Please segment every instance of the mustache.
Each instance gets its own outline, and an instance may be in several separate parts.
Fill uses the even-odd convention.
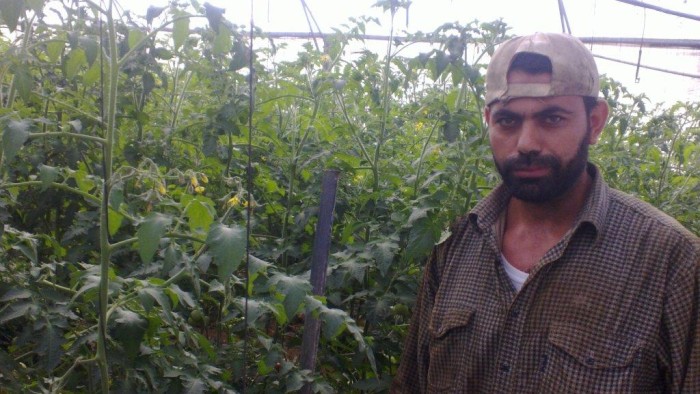
[[[560,164],[556,157],[550,155],[528,154],[521,154],[516,157],[508,159],[503,163],[503,169],[508,172],[533,167],[547,167],[555,169],[559,169]]]

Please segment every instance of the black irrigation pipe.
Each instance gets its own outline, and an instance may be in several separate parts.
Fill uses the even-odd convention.
[[[656,6],[651,4],[647,4],[640,1],[634,0],[616,0],[619,2],[650,9],[660,12],[676,16],[693,20],[700,21],[700,16],[684,13]]]
[[[637,66],[643,68],[661,72],[682,76],[687,77],[700,79],[700,74],[694,74],[677,71],[665,69],[660,68],[656,67],[639,64],[637,62],[633,62],[616,59],[609,57],[595,54],[592,56],[602,59],[619,63],[628,65]]]
[[[700,50],[700,39],[639,38],[625,37],[578,37],[581,41],[588,44],[607,45],[639,46],[665,48],[691,49]],[[387,41],[392,38],[394,41],[403,42],[438,43],[439,39],[428,36],[419,37],[397,36],[391,37],[384,35],[347,35],[351,38],[356,38],[360,40],[379,41]],[[258,38],[285,39],[302,39],[329,38],[335,34],[330,34],[303,32],[266,32],[258,36]]]

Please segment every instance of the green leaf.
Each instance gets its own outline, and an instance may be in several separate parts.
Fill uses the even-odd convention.
[[[374,245],[373,256],[375,257],[377,264],[377,268],[379,269],[382,276],[386,276],[388,270],[399,247],[397,243],[389,241],[383,241],[385,242],[380,242]]]
[[[429,218],[421,218],[414,223],[409,234],[408,246],[406,248],[405,254],[409,261],[418,261],[424,258],[437,242],[440,238],[441,231],[440,227],[436,226]]]
[[[188,219],[190,230],[196,233],[202,233],[206,230],[209,229],[214,220],[215,211],[213,201],[207,197],[199,196],[183,196],[181,203],[185,206],[184,212]]]
[[[26,101],[29,101],[33,87],[34,81],[31,74],[27,64],[20,64],[20,65],[13,67],[14,79],[13,83],[17,90],[21,98]]]
[[[259,275],[260,272],[266,271],[268,267],[272,265],[271,263],[265,261],[254,256],[250,255],[249,258],[249,286],[248,285],[249,293],[250,297],[253,293],[253,284]]]
[[[10,32],[14,32],[17,27],[19,18],[24,11],[24,0],[2,0],[0,3],[0,15],[7,26]]]
[[[311,285],[307,279],[296,276],[288,276],[280,273],[274,275],[269,282],[275,289],[280,294],[284,296],[283,304],[285,309],[285,312],[290,319],[296,314],[306,297],[311,291]]]
[[[436,55],[435,60],[435,69],[434,73],[433,78],[437,80],[447,67],[449,64],[449,56],[442,51],[436,51],[435,54]]]
[[[138,314],[132,311],[119,308],[114,312],[114,324],[110,332],[110,336],[116,340],[121,345],[129,359],[134,359],[138,353],[141,342],[148,326],[148,321]]]
[[[121,185],[115,185],[111,190],[109,197],[109,203],[110,207],[118,211],[120,208],[124,200],[124,193]]]
[[[273,315],[278,325],[286,325],[289,320],[284,308],[284,305],[277,303],[266,303],[261,303],[261,306],[269,310]]]
[[[176,19],[173,25],[173,31],[172,38],[173,36],[174,47],[176,51],[181,47],[189,36],[189,22],[190,22],[189,18]]]
[[[42,183],[41,190],[45,190],[57,179],[58,175],[58,168],[41,164],[39,167],[39,178]]]
[[[132,49],[138,45],[146,36],[142,30],[135,28],[133,28],[128,30],[128,45],[130,49]]]
[[[60,56],[63,52],[65,46],[64,42],[56,39],[48,42],[46,46],[47,50],[47,55],[51,63],[55,63],[59,60]]]
[[[27,140],[30,134],[28,130],[30,126],[30,121],[25,119],[20,121],[11,120],[6,127],[4,131],[2,140],[3,146],[3,152],[6,162],[9,163]]]
[[[166,8],[167,10],[167,6],[159,7],[157,7],[152,5],[148,7],[146,15],[147,24],[151,26],[153,19],[157,18]]]
[[[233,48],[233,52],[231,61],[229,65],[229,71],[235,71],[240,70],[248,65],[249,53],[245,45],[238,39],[234,44]]]
[[[45,2],[45,0],[25,0],[30,9],[32,9],[35,13],[39,13],[43,10]]]
[[[286,388],[285,393],[299,392],[302,388],[306,382],[311,380],[304,377],[301,373],[297,371],[293,371],[286,379]]]
[[[162,288],[154,287],[145,287],[138,290],[139,297],[141,300],[144,307],[148,305],[153,305],[149,301],[144,301],[147,297],[158,303],[162,308],[166,310],[170,310],[171,308],[170,300]],[[150,311],[150,308],[144,308],[148,311]]]
[[[148,72],[144,72],[142,76],[142,80],[143,94],[146,95],[151,93],[151,92],[155,87],[155,80],[154,75]]]
[[[88,301],[94,299],[100,282],[100,277],[96,275],[88,275],[85,279],[84,285],[73,295],[72,300],[73,301],[77,300],[82,294],[85,294],[85,300]]]
[[[176,298],[185,305],[190,308],[195,308],[196,304],[190,293],[184,291],[178,286],[172,283],[167,289],[178,297]]]
[[[202,151],[204,155],[209,156],[213,156],[217,154],[219,146],[219,137],[215,133],[210,131],[203,132],[202,141]]]
[[[182,251],[179,249],[175,243],[171,243],[164,249],[164,261],[163,265],[162,272],[167,274],[171,270],[177,265],[185,261]]]
[[[150,263],[158,247],[160,240],[165,233],[172,220],[172,217],[159,213],[151,213],[139,227],[136,235],[139,241],[139,253],[143,263],[146,264]]]
[[[18,303],[13,304],[8,308],[3,309],[0,313],[0,325],[21,317],[34,315],[38,311],[39,307],[35,305],[32,300],[24,302]]]
[[[40,356],[40,364],[44,369],[45,371],[50,372],[59,365],[63,353],[62,346],[65,341],[60,329],[49,321],[47,323],[39,336],[40,339],[38,345],[37,352]]]
[[[79,45],[83,50],[89,66],[91,66],[94,64],[100,51],[98,42],[91,38],[84,36],[79,38]]]
[[[434,208],[413,208],[412,212],[408,219],[407,224],[408,225],[412,225],[416,220],[427,217],[427,213],[433,209]]]
[[[205,13],[208,20],[210,26],[214,31],[218,33],[221,25],[221,21],[223,18],[223,14],[226,10],[223,8],[216,7],[206,2],[204,3]]]
[[[162,47],[157,47],[153,52],[153,56],[158,59],[165,60],[169,60],[173,58],[173,56],[172,52],[167,49]]]
[[[12,246],[12,249],[20,251],[23,254],[31,261],[35,264],[39,263],[38,262],[38,255],[37,251],[36,244],[33,239],[26,239]]]
[[[184,394],[202,394],[206,386],[203,380],[199,378],[187,378],[184,389],[185,389]]]
[[[123,222],[124,216],[110,207],[108,211],[108,229],[110,236],[114,236],[121,226],[122,222]]]
[[[27,289],[12,288],[8,291],[0,298],[0,302],[7,302],[16,300],[21,299],[25,299],[31,297],[32,293]]]
[[[89,175],[86,169],[81,167],[79,170],[74,171],[72,175],[75,180],[78,187],[81,191],[85,192],[89,192],[93,190],[96,186],[94,179]]]
[[[324,333],[325,337],[329,340],[333,339],[342,333],[347,327],[346,323],[346,319],[347,315],[344,311],[338,309],[324,308],[324,309],[321,315],[321,319],[324,325]]]
[[[68,122],[68,123],[75,131],[79,133],[81,132],[83,128],[82,123],[80,119],[75,119],[73,120]]]
[[[210,251],[218,268],[218,280],[225,284],[237,268],[245,255],[246,239],[245,228],[235,225],[228,227],[222,224],[216,223],[210,229],[206,242],[210,249]]]
[[[347,273],[358,282],[362,283],[370,263],[364,262],[360,262],[357,258],[353,257],[342,262],[337,266],[344,268]]]
[[[85,55],[85,51],[81,48],[76,48],[71,50],[65,60],[64,67],[64,72],[67,79],[71,79],[76,76],[82,66],[87,66],[87,60]]]
[[[203,349],[209,358],[210,360],[214,360],[216,357],[216,351],[209,340],[203,335],[198,333],[194,334],[197,340],[198,345]]]
[[[362,331],[358,326],[354,319],[348,315],[345,311],[341,311],[345,316],[345,327],[348,331],[358,343],[358,347],[360,352],[364,352],[375,375],[377,375],[377,369],[376,360],[371,347],[367,345],[363,336]]]
[[[100,66],[98,62],[97,62],[92,64],[92,65],[83,75],[83,83],[86,85],[93,85],[99,81],[101,74],[101,70]]]
[[[231,50],[232,44],[231,32],[226,28],[222,28],[224,29],[220,29],[214,40],[213,47],[213,53],[217,54],[221,54],[229,52]]]

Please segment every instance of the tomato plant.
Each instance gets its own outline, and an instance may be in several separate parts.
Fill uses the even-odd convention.
[[[446,233],[450,221],[466,212],[499,181],[492,167],[483,116],[483,60],[508,33],[503,22],[444,25],[401,42],[390,40],[384,53],[356,49],[371,18],[360,18],[324,39],[324,45],[304,44],[294,59],[282,58],[277,49],[285,43],[250,38],[247,30],[226,20],[221,9],[197,3],[150,8],[145,16],[117,12],[112,1],[102,5],[89,1],[12,0],[0,3],[2,26],[0,72],[0,221],[0,385],[11,391],[92,392],[124,391],[169,392],[291,392],[308,384],[314,392],[386,391],[397,365],[425,255]],[[698,103],[651,106],[645,97],[631,95],[615,81],[605,80],[603,93],[613,111],[610,124],[592,156],[609,182],[668,211],[695,232],[699,232]],[[330,168],[340,170],[326,295],[313,296],[308,278],[322,172]],[[317,371],[302,370],[298,364],[304,319],[312,314],[323,322]],[[410,54],[413,43],[428,38],[433,44],[424,52]],[[384,1],[388,13],[408,4]]]

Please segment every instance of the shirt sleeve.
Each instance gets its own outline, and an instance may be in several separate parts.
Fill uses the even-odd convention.
[[[674,272],[671,278],[665,303],[662,327],[662,339],[666,353],[663,357],[665,366],[665,378],[667,392],[676,393],[700,393],[700,240],[696,239],[690,248],[684,248],[687,252],[682,254],[679,262],[679,269]]]
[[[407,336],[405,340],[400,365],[391,387],[390,393],[427,393],[427,373],[430,359],[429,354],[429,343],[430,337],[429,326],[435,295],[439,286],[440,274],[446,242],[435,247],[429,257],[423,275]]]

